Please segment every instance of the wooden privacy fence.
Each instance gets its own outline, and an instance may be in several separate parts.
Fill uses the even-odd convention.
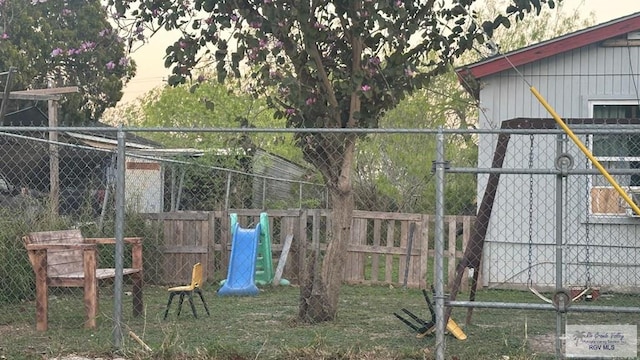
[[[351,236],[344,273],[344,282],[354,284],[384,284],[414,288],[425,288],[432,283],[434,268],[434,215],[354,211]],[[238,213],[238,223],[244,227],[253,227],[258,223],[261,210],[238,210],[205,212],[172,212],[145,215],[150,221],[157,222],[159,233],[152,237],[156,241],[161,252],[158,262],[160,282],[166,284],[184,283],[190,279],[192,265],[197,262],[204,264],[204,278],[208,281],[225,279],[231,246],[229,213]],[[287,236],[294,236],[284,269],[283,278],[297,284],[309,251],[324,251],[330,226],[330,210],[268,210],[274,269],[277,265]],[[445,283],[455,278],[455,267],[462,255],[471,232],[472,216],[445,216]],[[467,286],[467,273],[463,277],[462,290]]]

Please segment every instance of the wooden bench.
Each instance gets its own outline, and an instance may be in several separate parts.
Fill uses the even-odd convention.
[[[86,315],[85,328],[95,328],[98,309],[98,280],[115,278],[115,268],[98,268],[97,244],[115,244],[115,238],[84,238],[79,230],[64,230],[62,231],[34,232],[23,237],[24,244],[28,252],[29,259],[35,273],[36,301],[36,330],[41,331],[47,330],[48,324],[48,287],[84,287],[84,304]],[[132,268],[123,269],[123,275],[127,275],[133,280],[133,316],[141,315],[143,309],[142,294],[143,277],[142,272],[142,238],[124,238],[125,242],[132,244]]]

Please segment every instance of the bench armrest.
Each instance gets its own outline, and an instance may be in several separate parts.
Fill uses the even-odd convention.
[[[115,244],[117,239],[113,238],[86,238],[83,240],[87,243],[94,244]],[[125,243],[136,244],[141,244],[142,242],[142,238],[140,237],[125,237],[124,240]]]
[[[128,243],[133,245],[131,250],[132,262],[132,267],[136,269],[142,269],[142,237],[125,237],[123,242]],[[85,238],[84,241],[90,244],[115,244],[116,240],[115,238]]]
[[[27,250],[35,251],[36,250],[46,250],[50,249],[63,250],[74,250],[89,249],[96,248],[96,244],[89,244],[67,243],[48,243],[43,244],[25,244]]]

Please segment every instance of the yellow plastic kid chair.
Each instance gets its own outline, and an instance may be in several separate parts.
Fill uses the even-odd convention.
[[[180,295],[177,315],[179,316],[185,295],[187,294],[194,318],[197,318],[196,310],[193,301],[193,292],[197,293],[202,301],[207,314],[210,316],[209,310],[205,301],[201,290],[202,276],[202,267],[201,263],[197,263],[193,266],[191,284],[189,285],[174,287],[168,289],[169,293],[169,297],[166,309],[164,315],[164,319],[167,318],[170,306],[175,295]]]

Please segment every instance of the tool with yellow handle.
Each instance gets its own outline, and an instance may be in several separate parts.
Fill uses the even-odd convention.
[[[635,214],[640,216],[640,209],[626,193],[615,180],[593,155],[553,109],[535,87],[531,86],[530,90],[540,103],[546,109],[556,122],[568,136],[588,158],[596,169],[601,173],[623,199],[633,210]]]

